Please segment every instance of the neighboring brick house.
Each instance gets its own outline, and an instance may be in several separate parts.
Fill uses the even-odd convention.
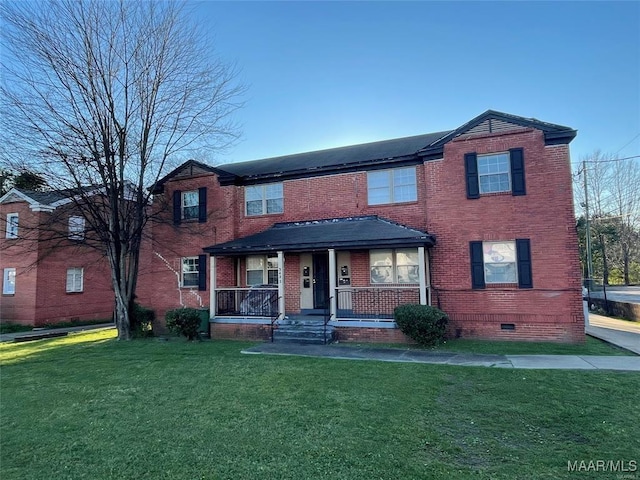
[[[114,301],[107,261],[100,251],[87,245],[85,219],[74,212],[69,191],[32,192],[14,188],[0,198],[0,269],[2,273],[2,294],[0,298],[0,320],[36,326],[78,320],[111,320]]]
[[[577,132],[571,128],[489,110],[456,130],[214,167],[190,160],[162,179],[154,189],[154,206],[162,220],[150,226],[154,248],[147,274],[140,276],[138,291],[140,302],[155,309],[161,318],[166,310],[182,305],[211,308],[210,330],[214,338],[269,338],[271,328],[296,315],[324,316],[341,341],[405,341],[392,319],[393,307],[408,302],[437,305],[449,315],[451,337],[582,342],[585,334],[580,288],[581,281],[573,205],[569,147]]]

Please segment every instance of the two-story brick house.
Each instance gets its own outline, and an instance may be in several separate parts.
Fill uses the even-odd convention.
[[[153,252],[149,274],[140,277],[138,293],[141,302],[162,312],[181,305],[210,307],[210,332],[216,338],[266,338],[289,318],[315,314],[325,320],[340,340],[396,341],[405,339],[392,320],[393,307],[408,302],[437,305],[451,317],[450,334],[458,337],[583,342],[584,326],[568,145],[577,133],[571,128],[489,110],[455,130],[214,167],[190,160],[161,180],[154,189],[154,204],[167,221],[152,224]]]
[[[87,225],[84,217],[75,210],[72,203],[73,192],[60,190],[43,192],[28,191],[15,188],[0,198],[0,269],[3,275],[0,302],[0,320],[39,327],[43,325],[80,320],[100,320],[111,321],[114,303],[108,264],[102,251],[90,242],[87,236]]]

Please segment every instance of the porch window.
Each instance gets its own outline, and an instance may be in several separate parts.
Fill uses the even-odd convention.
[[[245,189],[245,194],[246,216],[283,213],[283,185],[281,182],[272,184],[247,186]]]
[[[265,284],[269,284],[274,285],[278,284],[278,261],[277,256],[247,256],[247,285],[250,286]]]
[[[416,175],[416,170],[414,166],[407,168],[400,168],[368,172],[367,176],[368,188],[368,205],[374,205],[417,201]]]
[[[412,249],[370,250],[370,280],[371,284],[382,284],[386,283],[405,284],[419,284],[419,276],[418,249]]]

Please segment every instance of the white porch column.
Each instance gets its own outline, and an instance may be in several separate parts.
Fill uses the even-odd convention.
[[[284,319],[285,315],[285,290],[284,259],[284,255],[283,251],[277,251],[278,271],[278,320]]]
[[[425,249],[421,245],[418,249],[418,255],[419,277],[419,299],[421,305],[427,305],[426,279]]]
[[[214,255],[210,255],[209,260],[210,258],[210,318],[214,318],[216,313],[216,262],[216,258]]]
[[[336,280],[337,271],[336,266],[336,254],[335,249],[328,249],[329,283],[330,315],[330,320],[335,320],[337,317],[337,315]]]

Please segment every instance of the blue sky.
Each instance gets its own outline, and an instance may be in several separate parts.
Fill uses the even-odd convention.
[[[208,25],[215,36],[218,54],[241,68],[240,79],[249,87],[244,108],[235,116],[243,130],[242,142],[224,154],[202,160],[221,164],[452,129],[490,108],[568,126],[580,131],[571,145],[574,162],[596,149],[624,156],[640,155],[640,2],[201,2],[193,5],[198,17]]]

